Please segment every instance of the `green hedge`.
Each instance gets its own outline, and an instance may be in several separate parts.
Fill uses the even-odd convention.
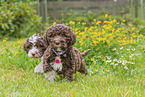
[[[5,1],[1,1],[0,6],[0,38],[11,37],[22,37],[27,36],[34,33],[40,32],[42,30],[40,30],[42,25],[41,22],[41,18],[35,14],[35,12],[34,8],[30,7],[30,2],[12,2],[8,1],[4,2]]]

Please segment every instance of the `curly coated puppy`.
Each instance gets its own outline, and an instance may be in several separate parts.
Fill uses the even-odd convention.
[[[56,77],[56,74],[63,74],[64,77],[69,81],[73,81],[73,74],[77,71],[84,74],[88,74],[87,70],[85,66],[85,61],[82,56],[78,49],[73,47],[73,45],[76,41],[76,34],[74,33],[73,32],[71,28],[62,24],[55,24],[57,25],[50,26],[47,30],[43,37],[45,42],[49,45],[45,52],[43,56],[43,62],[45,77],[49,79],[47,80],[54,81]],[[90,49],[86,51],[89,52],[90,50]]]
[[[41,34],[35,34],[33,35],[27,39],[23,45],[24,50],[27,52],[28,56],[34,58],[32,59],[37,59],[41,58],[41,61],[39,65],[35,67],[34,72],[37,73],[43,73],[44,72],[43,69],[43,57],[42,57],[44,53],[45,49],[46,51],[47,46],[42,37],[42,36],[39,35]]]
[[[43,73],[44,72],[43,69],[43,57],[42,57],[44,53],[45,49],[46,51],[47,45],[44,41],[42,36],[39,34],[35,34],[33,35],[27,39],[23,45],[25,51],[27,52],[28,56],[33,58],[34,59],[40,59],[41,57],[41,61],[39,65],[35,67],[34,72],[37,73]],[[86,51],[83,53],[81,53],[82,56],[86,56],[89,52],[89,51],[90,50]],[[74,48],[75,50],[75,47]]]

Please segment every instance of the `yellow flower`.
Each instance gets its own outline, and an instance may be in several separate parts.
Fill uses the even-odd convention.
[[[96,20],[97,19],[93,19],[94,23]]]
[[[100,42],[93,40],[94,45],[98,44]]]
[[[19,52],[15,52],[15,55],[19,54]]]
[[[126,22],[126,20],[123,20],[123,22]]]
[[[14,42],[13,47],[15,47],[15,43]]]
[[[109,70],[106,70],[106,72],[109,72]]]
[[[6,47],[2,48],[5,49],[6,49]]]
[[[93,58],[95,57],[91,58],[91,62],[92,61],[96,60]]]
[[[18,39],[17,44],[21,44],[21,41],[19,40]]]
[[[94,71],[97,72],[99,71],[95,69]]]
[[[22,42],[22,39],[20,39],[20,42]]]
[[[18,50],[20,47],[21,46],[18,46]]]
[[[137,41],[133,40],[133,44],[136,44],[136,42]]]
[[[81,42],[80,46],[81,46],[85,43]]]
[[[101,23],[101,21],[97,21],[96,24],[97,25]]]
[[[116,24],[120,24],[118,21]]]
[[[57,23],[55,22],[52,24],[55,25]]]
[[[102,61],[105,61],[107,59],[103,58]]]
[[[75,24],[75,22],[73,21],[69,21],[69,24]]]
[[[135,30],[135,27],[132,27],[132,31]]]
[[[117,22],[117,20],[115,19],[113,19],[113,22]]]
[[[108,16],[108,14],[105,14],[106,19]]]
[[[83,22],[82,24],[84,25],[87,24]]]
[[[141,35],[140,33],[140,37],[143,37],[142,33]]]
[[[3,43],[7,41],[5,40],[3,40]]]

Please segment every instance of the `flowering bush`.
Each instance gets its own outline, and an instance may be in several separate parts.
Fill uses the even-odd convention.
[[[136,62],[136,57],[137,57],[141,56],[141,52],[140,52],[135,49],[140,48],[140,47],[144,40],[143,35],[138,33],[138,30],[131,24],[128,25],[128,26],[125,24],[126,20],[122,20],[122,22],[120,23],[115,19],[107,21],[96,21],[94,18],[94,22],[92,24],[93,26],[88,27],[84,26],[87,24],[85,23],[76,23],[72,21],[69,22],[70,26],[72,26],[72,28],[74,28],[74,31],[77,35],[77,40],[76,47],[77,47],[82,51],[91,48],[92,50],[90,56],[87,56],[87,62],[89,62],[92,74],[100,72],[101,73],[114,71],[118,70],[121,72],[130,72],[134,71]],[[103,17],[106,18],[108,17],[108,14],[107,14]],[[73,27],[75,26],[73,25],[77,25],[77,27]],[[88,58],[91,56],[92,56],[92,58]],[[84,28],[84,30],[80,29],[83,28]]]

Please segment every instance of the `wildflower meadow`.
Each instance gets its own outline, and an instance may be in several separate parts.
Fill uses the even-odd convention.
[[[144,35],[139,33],[139,29],[131,23],[126,26],[126,20],[119,21],[115,19],[105,20],[106,21],[101,21],[94,19],[91,23],[70,21],[65,24],[71,27],[77,36],[77,41],[74,46],[78,48],[82,52],[88,49],[91,49],[91,51],[88,55],[84,57],[87,67],[89,73],[87,76],[83,75],[78,72],[74,75],[75,79],[71,83],[65,80],[58,77],[55,82],[50,82],[45,78],[43,74],[38,74],[34,73],[34,68],[40,63],[41,59],[37,60],[34,60],[28,57],[26,53],[23,49],[23,44],[27,38],[25,38],[10,40],[5,39],[1,40],[0,50],[1,54],[0,59],[0,77],[1,75],[0,84],[0,95],[3,97],[10,97],[8,96],[17,97],[28,97],[26,96],[35,97],[121,97],[141,97],[145,96],[145,52],[145,39]],[[110,15],[106,14],[101,17],[108,18]],[[55,22],[49,25],[58,24]],[[48,27],[47,25],[45,31]]]

